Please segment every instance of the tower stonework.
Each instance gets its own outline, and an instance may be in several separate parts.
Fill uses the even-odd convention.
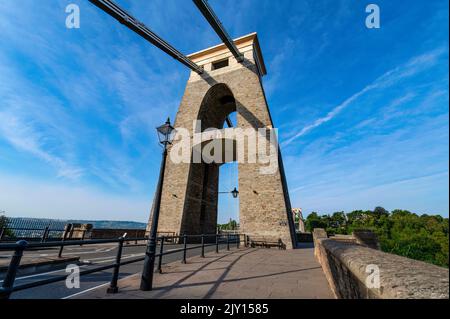
[[[256,32],[234,40],[237,47],[246,59],[240,64],[223,44],[187,56],[194,62],[203,67],[205,72],[201,75],[191,72],[175,121],[175,128],[185,128],[193,132],[194,122],[201,119],[201,127],[196,127],[197,131],[213,128],[225,131],[224,124],[228,115],[237,112],[237,127],[243,129],[274,128],[262,84],[262,77],[267,73]],[[220,163],[173,163],[170,154],[174,148],[169,148],[164,179],[159,221],[158,232],[173,232],[179,234],[215,234],[217,223],[219,172]],[[274,174],[261,174],[260,168],[268,165],[259,162],[251,163],[246,161],[238,163],[240,232],[255,238],[263,238],[269,241],[277,241],[281,239],[288,249],[295,245],[295,231],[286,181],[280,152],[277,145],[278,167]],[[195,152],[195,142],[192,141],[191,155]]]

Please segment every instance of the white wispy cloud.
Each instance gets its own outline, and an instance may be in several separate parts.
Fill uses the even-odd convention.
[[[147,222],[151,204],[151,196],[135,196],[116,194],[101,191],[96,188],[83,185],[82,187],[39,180],[35,180],[31,178],[14,176],[0,173],[0,201],[1,205],[0,210],[5,210],[8,216],[35,216],[60,219],[85,219],[132,220],[142,222]]]
[[[297,133],[282,143],[281,145],[285,147],[289,145],[297,139],[303,136],[312,130],[333,119],[345,109],[361,97],[372,91],[379,89],[386,88],[391,86],[405,78],[410,77],[425,69],[426,69],[435,64],[436,60],[446,51],[440,47],[439,49],[434,50],[413,58],[411,60],[404,64],[388,71],[371,83],[345,100],[345,101],[335,107],[325,116],[317,119],[312,123],[304,127]],[[401,100],[396,102],[401,104]]]
[[[357,209],[372,209],[377,206],[382,206],[391,211],[395,209],[406,209],[414,212],[418,214],[439,214],[448,218],[449,205],[448,198],[448,191],[449,173],[444,171],[439,173],[407,179],[395,182],[382,184],[372,187],[353,189],[349,191],[344,190],[339,193],[325,189],[318,193],[310,193],[302,199],[302,205],[308,213],[312,211],[317,211],[321,213],[331,213],[337,211],[351,211]]]
[[[0,2],[0,25],[2,29],[0,42],[10,43],[12,48],[28,62],[26,69],[16,59],[16,54],[6,51],[0,52],[0,111],[2,121],[7,123],[0,130],[0,137],[18,151],[29,154],[53,167],[56,176],[73,180],[96,180],[115,190],[143,191],[143,182],[136,166],[145,160],[150,161],[152,153],[148,143],[155,139],[155,127],[175,110],[182,92],[183,79],[178,68],[168,69],[164,62],[172,61],[144,41],[135,41],[135,35],[87,2],[76,0],[82,11],[82,28],[78,30],[68,30],[64,28],[65,7],[70,1],[61,1],[55,6],[44,6],[25,0],[23,4],[31,10],[24,10],[11,2]],[[39,15],[32,9],[39,5]],[[117,37],[123,42],[117,46]],[[8,154],[9,158],[14,158],[15,154]],[[50,24],[46,21],[56,21]],[[110,24],[115,26],[108,29]]]
[[[57,168],[57,176],[76,180],[80,178],[83,173],[83,169],[70,164],[61,158],[50,153],[44,150],[42,141],[44,137],[33,129],[33,127],[24,123],[18,118],[11,114],[4,112],[0,112],[0,118],[2,119],[2,123],[0,126],[0,135],[18,150],[27,152],[48,163]]]
[[[268,70],[270,70],[268,77],[264,82],[265,93],[269,96],[274,92],[279,85],[280,81],[284,74],[284,66],[289,58],[294,54],[295,48],[299,41],[294,40],[288,37],[283,40],[283,41],[279,48],[279,50],[271,60],[268,66]]]
[[[67,115],[59,102],[44,91],[40,90],[28,80],[24,79],[8,66],[7,59],[0,53],[0,73],[4,75],[0,80],[0,117],[1,121],[0,130],[0,139],[4,139],[18,151],[30,154],[54,167],[57,176],[77,181],[84,174],[84,169],[71,162],[71,144],[74,140],[74,136],[68,127],[71,123],[71,118]],[[53,147],[49,146],[57,139],[65,139],[66,143]],[[64,150],[65,155],[58,155]]]
[[[332,212],[333,211],[372,208],[380,204],[390,209],[401,208],[410,209],[414,211],[441,214],[448,214],[448,115],[444,112],[436,113],[445,104],[445,100],[441,95],[440,99],[431,100],[436,115],[421,119],[420,126],[403,121],[403,125],[396,125],[395,129],[385,130],[388,124],[382,116],[374,118],[371,124],[362,135],[355,136],[354,127],[349,126],[345,132],[323,136],[302,147],[302,154],[286,156],[285,163],[293,204],[302,207],[306,211]],[[432,90],[427,95],[415,100],[414,108],[422,104],[421,100],[427,100],[431,96],[435,96],[436,91]],[[394,97],[387,105],[398,104],[402,100],[409,101],[401,97]],[[341,137],[345,142],[341,142]]]

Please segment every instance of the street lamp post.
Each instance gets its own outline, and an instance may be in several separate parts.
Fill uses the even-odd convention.
[[[164,146],[158,184],[155,196],[154,210],[152,220],[150,234],[147,246],[145,259],[144,262],[144,266],[141,279],[140,290],[144,291],[148,291],[152,290],[153,282],[153,275],[154,271],[157,240],[157,234],[161,200],[164,176],[167,154],[167,146],[172,143],[174,129],[170,123],[170,119],[168,119],[165,124],[157,128],[158,135],[160,143]]]
[[[238,198],[239,194],[239,192],[236,187],[231,191],[229,192],[217,192],[220,194],[231,194],[234,199]],[[231,217],[230,219],[230,227],[231,225]],[[234,228],[233,225],[232,227]],[[227,239],[228,241],[228,236]]]

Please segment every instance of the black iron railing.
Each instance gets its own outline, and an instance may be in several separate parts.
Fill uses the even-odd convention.
[[[47,226],[43,228],[34,228],[12,227],[4,227],[0,228],[0,241],[9,241],[21,239],[29,241],[39,241],[56,240],[60,240],[63,233],[64,233],[64,229],[55,228],[51,228]]]
[[[8,217],[4,219],[3,227],[0,227],[0,241],[5,240],[16,240],[20,239],[31,240],[40,240],[45,232],[48,239],[60,239],[67,221],[47,219],[31,218]]]
[[[80,276],[113,269],[113,272],[110,284],[108,288],[108,293],[117,293],[119,289],[117,285],[121,266],[143,261],[145,256],[140,257],[125,261],[122,261],[122,253],[125,241],[140,241],[149,239],[147,238],[129,238],[121,237],[116,239],[82,240],[71,240],[55,242],[51,242],[31,243],[24,240],[13,243],[0,244],[0,251],[14,251],[6,275],[0,288],[0,299],[9,299],[12,293],[23,290],[28,289],[66,280],[67,275],[61,275],[46,279],[20,285],[15,285],[16,277],[24,251],[28,249],[51,248],[60,247],[58,255],[61,257],[64,247],[69,246],[90,245],[101,244],[118,243],[118,248],[116,258],[114,264],[97,267],[78,272]],[[205,257],[205,248],[209,246],[214,246],[217,254],[221,244],[225,244],[228,251],[233,243],[239,249],[241,242],[241,234],[215,235],[190,235],[163,237],[158,237],[158,242],[160,243],[159,252],[156,256],[158,258],[157,271],[162,273],[162,265],[163,257],[169,255],[183,252],[182,259],[182,263],[187,263],[187,251],[197,249],[201,249],[201,257]],[[164,252],[164,244],[168,242],[173,243],[183,244],[182,248]],[[200,244],[193,246],[188,246],[188,241],[195,242],[199,240]],[[248,244],[248,236],[244,236],[245,246]]]

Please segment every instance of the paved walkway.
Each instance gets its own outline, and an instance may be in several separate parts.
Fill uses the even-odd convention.
[[[163,266],[163,274],[155,274],[154,283],[154,290],[150,292],[139,291],[140,273],[119,281],[119,294],[111,295],[106,293],[106,287],[102,287],[77,296],[80,299],[112,298],[119,299],[156,299],[160,298],[169,299],[254,299],[303,298],[307,299],[324,298],[329,299],[333,296],[320,266],[314,258],[312,248],[292,250],[260,249],[243,248],[238,250],[223,251],[218,254],[213,253],[207,254],[205,258],[198,257],[190,258],[185,266],[178,261]]]

